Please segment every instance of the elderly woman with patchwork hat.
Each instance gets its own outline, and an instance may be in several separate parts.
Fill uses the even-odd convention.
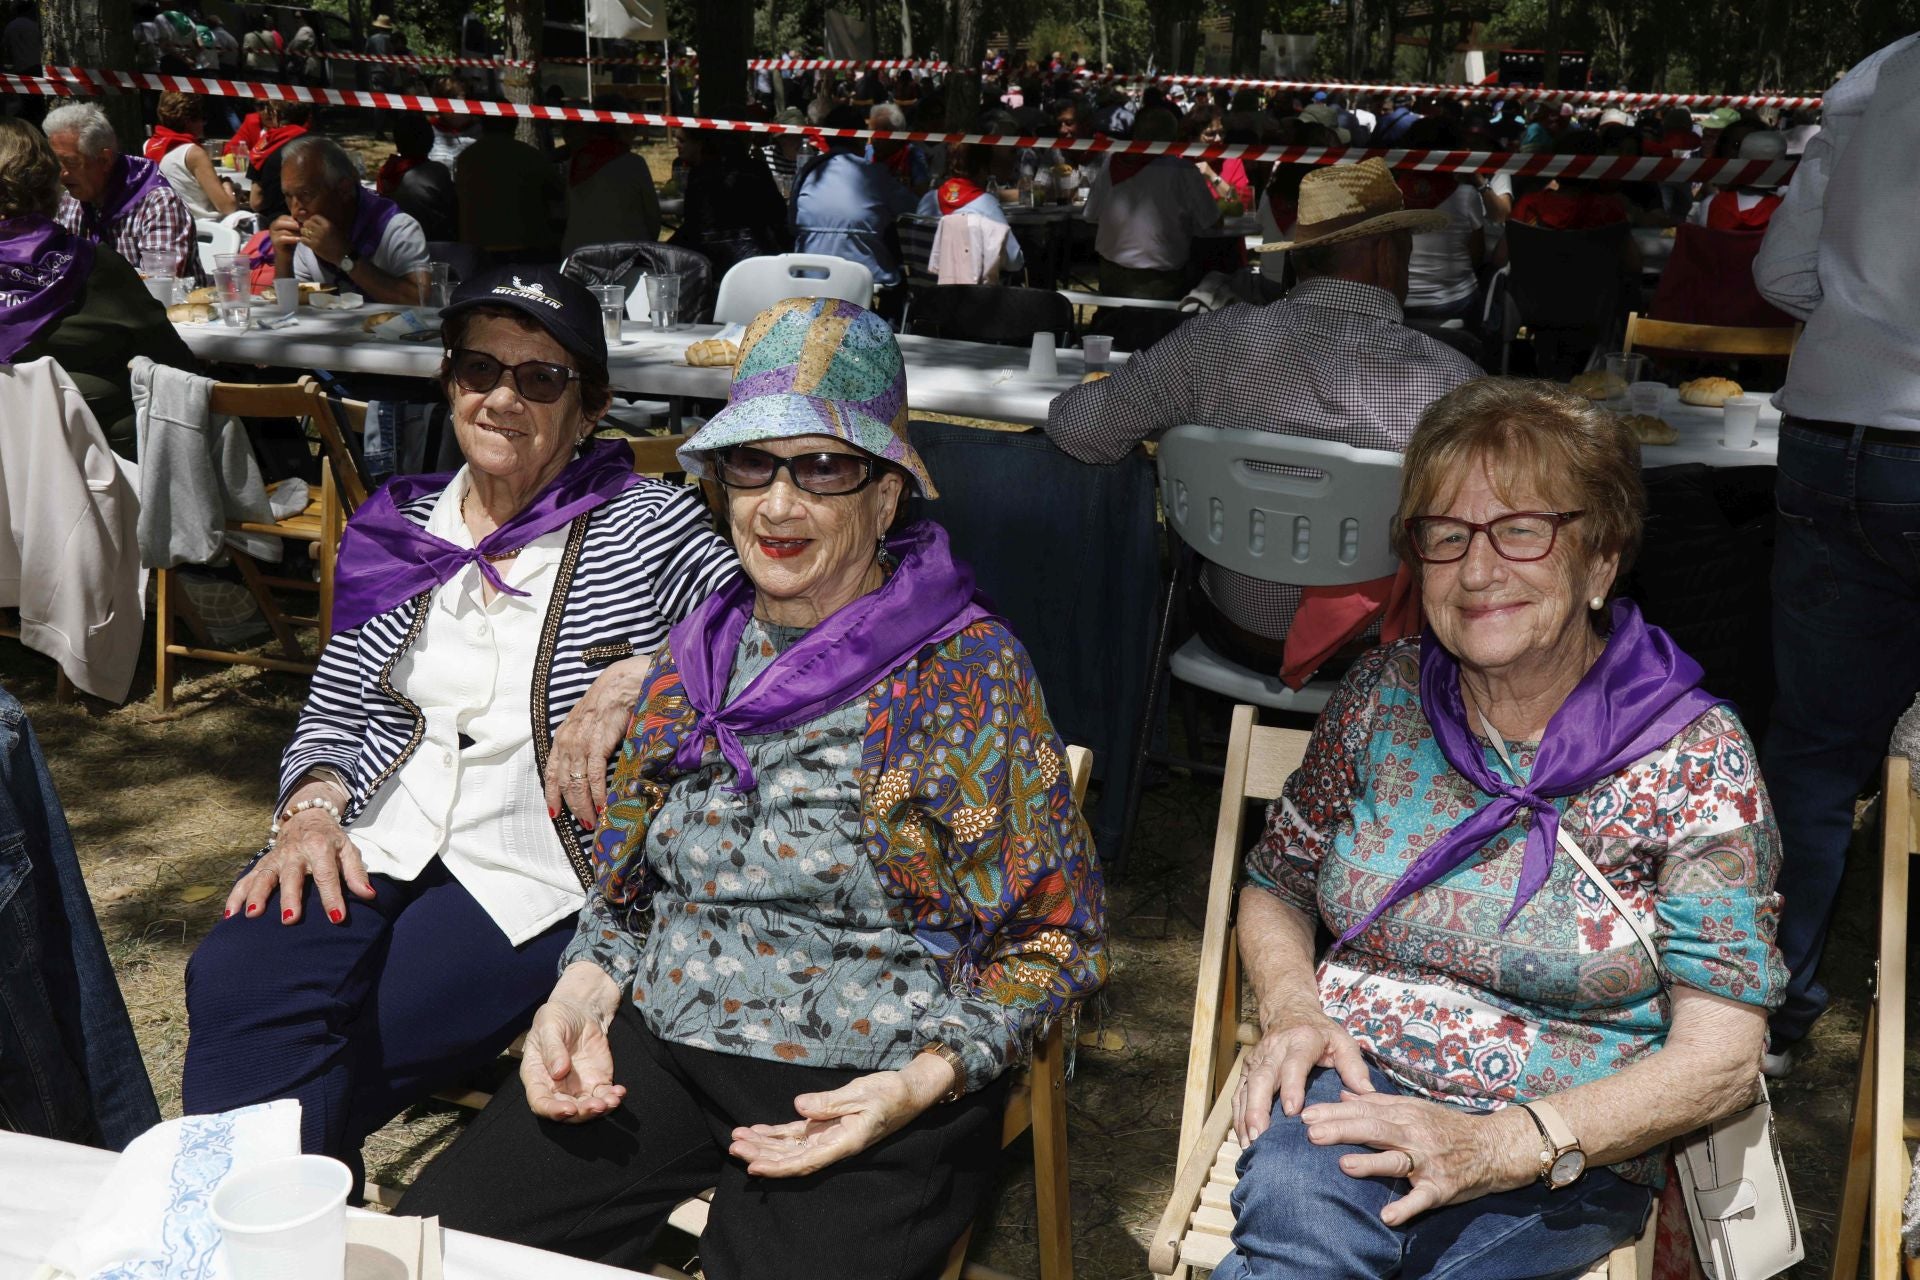
[[[924,464],[906,439],[905,381],[898,348],[884,321],[845,300],[794,298],[761,312],[746,332],[728,406],[681,450],[688,469],[719,482],[745,574],[675,627],[645,680],[594,846],[599,878],[548,1002],[535,1014],[519,1074],[402,1200],[402,1212],[438,1215],[448,1225],[605,1262],[636,1265],[678,1201],[716,1187],[700,1257],[706,1277],[932,1277],[977,1209],[997,1159],[1006,1073],[1045,1026],[1100,986],[1105,977],[1103,881],[1029,657],[984,605],[937,524],[895,520],[907,493],[936,496]]]
[[[592,842],[614,755],[652,650],[717,587],[737,575],[737,561],[689,490],[636,476],[628,446],[591,437],[609,402],[605,341],[595,298],[551,269],[506,268],[465,281],[441,316],[446,351],[440,374],[465,464],[456,474],[395,478],[354,515],[339,551],[335,627],[283,761],[269,844],[240,877],[186,973],[189,1032],[182,1094],[188,1112],[216,1111],[287,1096],[301,1100],[303,1147],[357,1163],[362,1140],[405,1107],[494,1059],[538,1007],[594,880]]]

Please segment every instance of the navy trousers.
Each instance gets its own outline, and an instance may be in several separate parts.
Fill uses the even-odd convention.
[[[555,983],[559,955],[574,932],[572,917],[516,948],[437,858],[411,883],[373,874],[377,898],[368,903],[348,895],[345,922],[331,924],[309,880],[300,921],[284,926],[276,893],[257,917],[234,916],[219,923],[190,960],[186,981],[189,1033],[183,1080],[184,1111],[212,1112],[290,1096],[302,1102],[302,1150],[339,1157],[360,1175],[360,1144],[401,1110],[490,1062],[522,1031]]]

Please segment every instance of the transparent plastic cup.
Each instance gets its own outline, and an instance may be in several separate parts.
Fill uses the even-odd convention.
[[[1031,378],[1048,378],[1058,375],[1056,336],[1049,330],[1034,333],[1032,340],[1028,373]]]
[[[173,277],[162,275],[154,275],[146,278],[144,282],[148,292],[163,305],[172,305],[175,300],[176,282]]]
[[[211,1202],[211,1219],[221,1231],[230,1275],[236,1280],[344,1280],[346,1245],[345,1200],[354,1180],[346,1165],[326,1156],[302,1155],[264,1162],[228,1177],[216,1190]]]
[[[678,274],[656,274],[645,277],[650,321],[655,330],[670,330],[677,327],[680,300],[681,278]]]
[[[282,316],[291,316],[295,313],[299,300],[299,290],[297,278],[276,278],[274,288],[274,296],[278,314]]]
[[[1639,415],[1658,416],[1667,390],[1665,384],[1654,381],[1637,381],[1630,384],[1628,393],[1632,412]]]
[[[1086,372],[1099,372],[1107,370],[1111,358],[1113,339],[1111,335],[1088,334],[1082,337],[1082,348]]]
[[[589,285],[590,290],[598,300],[605,338],[609,344],[617,344],[622,340],[621,327],[625,314],[626,288],[623,284]]]
[[[440,309],[446,306],[449,302],[451,285],[450,264],[441,262],[432,262],[419,277],[419,305],[424,308]]]
[[[1759,396],[1742,395],[1728,398],[1723,407],[1723,429],[1722,442],[1728,449],[1742,450],[1752,447],[1755,442],[1759,413],[1762,402]]]
[[[1626,394],[1633,383],[1643,380],[1647,357],[1637,353],[1612,353],[1605,356],[1605,370],[1609,377],[1609,386],[1617,386],[1620,394]]]

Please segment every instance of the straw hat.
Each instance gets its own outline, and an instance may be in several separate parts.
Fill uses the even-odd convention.
[[[1449,216],[1438,210],[1409,210],[1386,162],[1376,157],[1355,163],[1323,166],[1306,175],[1299,189],[1296,237],[1291,241],[1271,242],[1257,247],[1260,253],[1341,243],[1401,231],[1417,233],[1441,230],[1449,226]]]
[[[375,17],[372,21],[371,25],[374,29],[381,30],[392,30],[394,25],[390,17],[384,13]]]

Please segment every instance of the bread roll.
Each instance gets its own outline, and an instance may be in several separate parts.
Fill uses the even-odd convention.
[[[731,367],[737,363],[738,351],[733,343],[722,339],[712,338],[698,341],[690,345],[686,353],[687,365],[698,367]]]
[[[1686,404],[1708,407],[1723,407],[1727,399],[1744,394],[1740,384],[1724,377],[1706,377],[1683,382],[1679,388],[1680,399]]]
[[[371,333],[380,325],[398,316],[401,312],[391,311],[381,311],[369,315],[363,319],[362,325],[365,332]]]
[[[1628,387],[1620,377],[1602,370],[1595,370],[1576,375],[1569,383],[1570,390],[1590,400],[1606,400],[1625,396]]]
[[[188,301],[170,305],[167,309],[167,316],[170,322],[178,324],[206,324],[214,318],[215,306],[209,301]]]
[[[1671,445],[1679,439],[1675,428],[1661,418],[1651,415],[1627,415],[1623,420],[1642,445]]]

